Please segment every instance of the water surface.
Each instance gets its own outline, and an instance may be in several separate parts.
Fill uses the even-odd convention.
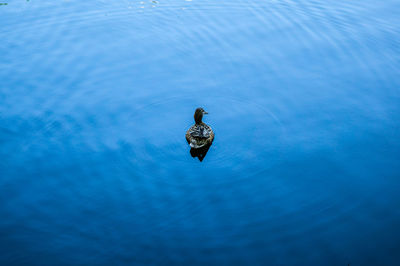
[[[213,1],[209,0],[109,1],[21,1],[0,5],[0,156],[0,264],[9,265],[111,265],[138,264],[223,265],[398,265],[400,261],[400,180],[400,77],[400,6],[398,1],[305,1]],[[204,121],[213,127],[216,138],[202,163],[191,157],[184,135],[193,122],[193,111],[200,106],[209,112]]]

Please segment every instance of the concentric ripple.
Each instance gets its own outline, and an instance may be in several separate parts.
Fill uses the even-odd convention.
[[[334,1],[288,0],[254,1],[168,0],[78,1],[20,1],[0,5],[0,166],[0,265],[132,264],[211,265],[397,265],[400,214],[397,210],[399,205],[400,111],[400,49],[400,5],[395,1]],[[215,131],[215,140],[202,162],[191,156],[184,135],[193,122],[193,111],[200,106],[210,113],[203,119]]]
[[[194,166],[189,154],[189,148],[184,137],[186,131],[193,123],[193,114],[196,107],[201,106],[209,112],[208,116],[204,117],[204,121],[212,126],[216,136],[215,140],[204,161],[205,167],[216,170],[225,169],[232,173],[239,171],[245,172],[247,178],[255,172],[260,172],[274,164],[281,154],[285,139],[283,127],[275,115],[266,108],[249,101],[225,97],[215,97],[200,100],[195,98],[181,97],[175,97],[158,101],[135,110],[135,114],[130,119],[131,123],[129,131],[133,133],[125,141],[138,148],[141,154],[134,159],[138,166],[147,164],[142,160],[157,158],[157,162],[152,162],[159,167],[179,171]]]

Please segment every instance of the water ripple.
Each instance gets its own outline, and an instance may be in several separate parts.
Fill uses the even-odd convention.
[[[0,145],[0,185],[1,214],[0,231],[7,232],[0,243],[13,244],[5,263],[28,263],[17,254],[23,246],[26,257],[67,257],[76,264],[113,263],[135,263],[204,264],[256,264],[261,261],[277,264],[320,264],[347,265],[352,257],[359,264],[390,264],[388,250],[394,250],[396,242],[385,237],[383,228],[390,227],[398,221],[399,213],[392,210],[398,202],[398,166],[399,70],[400,38],[398,4],[393,1],[254,1],[243,0],[233,1],[98,1],[94,3],[72,1],[14,1],[0,8],[3,24],[0,30]],[[204,120],[214,128],[215,140],[203,162],[191,157],[183,134],[193,122],[193,111],[200,105],[210,113]],[[365,239],[373,239],[382,249],[365,247]]]

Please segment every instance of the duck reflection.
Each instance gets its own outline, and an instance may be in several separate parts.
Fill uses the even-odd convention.
[[[200,162],[202,162],[206,155],[211,145],[212,144],[209,144],[201,148],[192,148],[190,149],[190,153],[193,158],[197,157],[198,158]]]
[[[187,141],[191,148],[190,153],[193,157],[197,157],[201,161],[203,160],[207,153],[214,139],[214,133],[210,126],[202,122],[203,115],[208,113],[202,108],[196,108],[194,115],[195,124],[190,127],[187,131],[185,136]]]

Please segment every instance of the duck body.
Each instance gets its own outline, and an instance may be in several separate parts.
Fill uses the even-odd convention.
[[[195,124],[190,127],[187,131],[185,136],[187,141],[191,148],[198,149],[205,147],[206,145],[210,145],[213,142],[214,138],[214,133],[210,126],[206,124],[202,121],[203,114],[207,114],[208,113],[203,110],[203,108],[197,108],[194,115],[195,123]]]
[[[195,124],[188,129],[186,133],[186,139],[191,148],[195,148],[196,149],[201,148],[207,145],[211,144],[214,138],[214,134],[210,126],[204,123],[200,123],[202,124]]]

